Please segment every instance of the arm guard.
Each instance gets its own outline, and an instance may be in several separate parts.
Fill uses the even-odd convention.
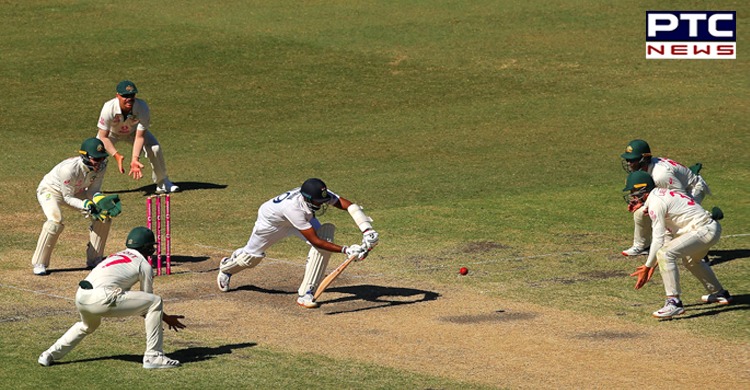
[[[355,222],[358,226],[361,232],[365,231],[372,228],[371,222],[373,221],[371,218],[364,214],[363,210],[360,205],[355,204],[351,204],[347,209],[350,214]]]

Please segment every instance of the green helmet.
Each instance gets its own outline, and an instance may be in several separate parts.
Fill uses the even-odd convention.
[[[627,176],[625,188],[622,190],[627,192],[624,196],[626,202],[631,203],[634,201],[644,202],[647,194],[648,194],[655,188],[655,184],[650,174],[644,171],[634,171]]]
[[[84,140],[79,151],[83,162],[88,168],[97,172],[103,169],[106,165],[106,159],[108,156],[102,141],[96,138],[91,138]]]
[[[639,170],[650,164],[652,155],[648,143],[643,140],[638,139],[630,141],[626,148],[625,153],[621,154],[623,169],[627,172],[631,172]]]
[[[640,159],[644,157],[651,157],[651,151],[649,146],[647,142],[643,140],[637,139],[629,142],[624,153],[620,156],[626,160],[633,160]]]
[[[145,256],[150,256],[154,252],[156,243],[154,233],[150,229],[140,226],[131,230],[126,239],[126,248],[135,249]]]
[[[80,154],[85,155],[91,158],[100,159],[108,156],[104,146],[103,142],[97,138],[89,138],[84,140],[79,151]]]

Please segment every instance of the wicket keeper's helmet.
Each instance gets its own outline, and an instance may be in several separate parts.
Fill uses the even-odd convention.
[[[139,251],[144,257],[148,257],[154,253],[156,243],[154,234],[150,229],[140,226],[131,230],[126,239],[126,247],[132,249]]]
[[[655,188],[655,184],[650,174],[644,171],[636,171],[629,174],[626,180],[626,185],[623,191],[627,191],[623,198],[629,203],[632,203],[634,200],[642,202],[646,200],[647,195]]]
[[[104,162],[108,156],[102,141],[96,138],[89,138],[84,140],[79,150],[79,153],[85,165],[90,168],[96,171],[99,171],[103,165],[107,165]]]
[[[623,168],[624,168],[626,172],[630,172],[641,169],[644,166],[650,164],[652,155],[650,148],[647,142],[641,139],[637,139],[629,142],[626,148],[625,153],[621,154]]]

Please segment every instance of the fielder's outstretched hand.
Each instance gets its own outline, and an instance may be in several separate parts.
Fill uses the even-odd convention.
[[[141,179],[143,176],[141,169],[145,166],[136,160],[133,161],[131,161],[129,175],[134,179]]]
[[[629,276],[634,277],[638,277],[637,281],[635,285],[635,289],[639,289],[649,281],[652,277],[656,267],[647,267],[644,265],[638,267],[636,271]]]
[[[179,319],[183,319],[185,317],[181,315],[169,315],[165,313],[164,312],[162,319],[168,326],[169,328],[175,331],[186,328],[186,326],[179,321]]]
[[[118,152],[116,153],[115,153],[113,157],[114,157],[118,165],[118,169],[120,173],[125,173],[123,165],[124,156]]]

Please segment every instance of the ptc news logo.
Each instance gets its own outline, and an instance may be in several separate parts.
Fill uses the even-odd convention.
[[[646,30],[646,59],[736,59],[736,11],[647,11]]]

